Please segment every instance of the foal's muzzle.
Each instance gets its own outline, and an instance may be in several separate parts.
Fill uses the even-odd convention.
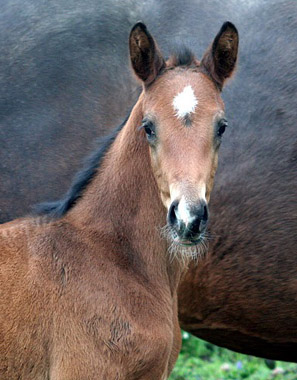
[[[169,225],[173,233],[175,241],[181,244],[187,245],[191,245],[198,244],[201,240],[207,224],[209,214],[208,209],[207,203],[203,200],[199,201],[198,204],[193,205],[189,206],[181,205],[179,201],[175,200],[171,205],[168,212],[167,219]]]

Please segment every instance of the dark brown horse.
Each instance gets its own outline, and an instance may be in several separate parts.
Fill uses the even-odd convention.
[[[177,289],[181,274],[188,260],[197,255],[204,238],[208,217],[208,203],[217,166],[219,146],[227,124],[220,92],[226,80],[232,75],[237,60],[238,34],[233,24],[226,22],[199,63],[189,49],[173,56],[166,62],[144,24],[138,22],[132,29],[129,40],[131,61],[135,74],[143,82],[143,90],[127,121],[97,157],[97,167],[92,166],[74,202],[67,203],[53,218],[41,217],[22,219],[1,225],[1,379],[51,379],[55,380],[96,379],[166,379],[175,363],[181,343],[177,309]]]

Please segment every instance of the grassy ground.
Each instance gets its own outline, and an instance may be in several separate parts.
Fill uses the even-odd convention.
[[[184,332],[183,335],[183,347],[175,367],[170,377],[170,380],[239,380],[243,379],[252,380],[297,380],[297,364],[293,363],[278,362],[268,361],[266,362],[262,359],[236,353],[210,344],[196,338]]]

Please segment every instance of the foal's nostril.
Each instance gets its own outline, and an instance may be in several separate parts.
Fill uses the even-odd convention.
[[[168,221],[171,226],[175,225],[177,222],[177,218],[176,213],[178,205],[178,201],[173,201],[171,205],[168,212]]]
[[[202,219],[205,223],[208,219],[208,209],[207,205],[204,205],[203,210],[204,210]]]
[[[206,227],[209,215],[208,210],[207,204],[203,202],[204,203],[200,203],[200,205],[194,209],[192,214],[196,216],[194,217],[191,223],[192,224],[188,224],[186,233],[188,238],[194,238],[201,234],[205,229]]]

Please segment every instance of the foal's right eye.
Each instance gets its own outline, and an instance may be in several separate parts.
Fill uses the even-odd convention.
[[[156,137],[156,133],[154,124],[150,121],[144,121],[142,125],[142,126],[145,130],[148,141],[152,143],[153,142],[155,141]]]

